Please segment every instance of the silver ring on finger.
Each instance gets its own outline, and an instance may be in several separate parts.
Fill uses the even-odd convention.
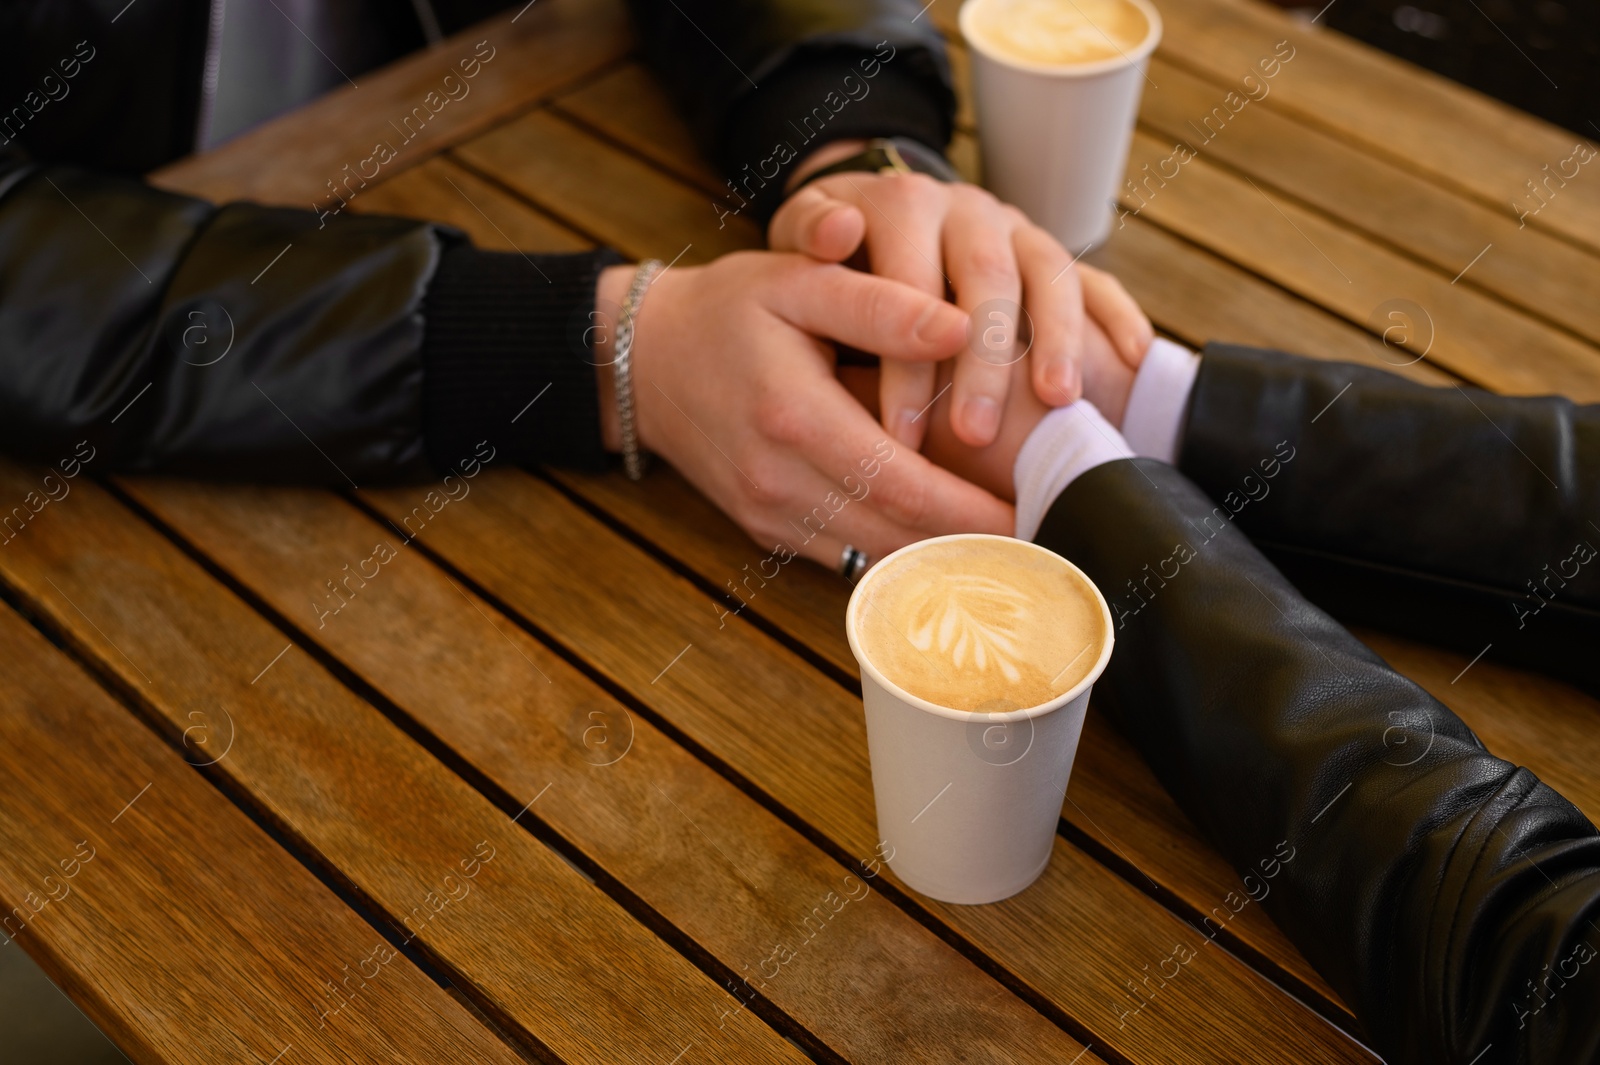
[[[867,566],[868,560],[867,554],[859,550],[852,545],[847,544],[843,550],[838,570],[839,574],[851,583],[855,583]]]

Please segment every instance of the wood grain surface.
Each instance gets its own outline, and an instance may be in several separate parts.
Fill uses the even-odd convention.
[[[421,727],[505,791],[528,824],[539,823],[568,843],[642,915],[658,915],[681,937],[716,956],[737,999],[776,1007],[834,1053],[852,1062],[943,1061],[1061,1062],[1080,1054],[1080,1045],[874,889],[875,877],[824,852],[478,596],[473,595],[377,521],[324,492],[238,488],[146,480],[128,487],[186,538],[415,720]],[[401,552],[372,582],[356,582],[350,603],[334,617],[321,618],[309,607],[326,599],[322,580],[377,542],[394,542]],[[720,1014],[703,1018],[712,1028],[724,1022]],[[419,616],[436,622],[419,630]]]
[[[25,913],[39,876],[86,835],[106,844],[18,939],[136,1061],[272,1061],[285,1043],[311,1060],[786,1061],[1371,1062],[1343,1005],[1257,907],[1246,907],[1213,939],[1200,926],[1239,884],[1123,741],[1091,711],[1048,872],[1021,896],[984,908],[941,905],[908,892],[879,861],[855,666],[840,625],[847,587],[819,567],[792,561],[741,608],[728,591],[764,553],[671,470],[647,478],[491,469],[442,512],[422,504],[429,485],[357,494],[85,479],[0,552],[0,661],[12,683],[0,695],[0,902]],[[1087,261],[1117,273],[1162,331],[1196,347],[1216,338],[1386,367],[1418,381],[1600,400],[1600,313],[1591,284],[1600,255],[1600,182],[1586,170],[1539,204],[1524,187],[1569,155],[1578,137],[1253,0],[1161,0],[1166,36],[1150,70],[1116,231]],[[636,55],[622,0],[544,0],[500,15],[152,179],[165,187],[215,197],[406,215],[454,225],[495,251],[576,251],[599,244],[689,265],[762,243],[754,220],[717,217],[723,184]],[[1600,811],[1594,701],[1558,683],[1411,642],[1364,631],[1361,638],[1459,712],[1495,752],[1528,765],[1592,814]],[[1282,40],[1295,57],[1213,137],[1196,128]],[[960,103],[950,156],[964,175],[980,176],[968,52],[950,49]],[[347,1004],[328,989],[379,942],[375,922],[407,946]],[[1427,326],[1423,360],[1381,342],[1396,307]],[[1195,958],[1152,996],[1143,980],[1179,948]],[[1200,150],[1175,175],[1149,181],[1179,140]],[[0,462],[0,491],[21,497],[35,472]],[[372,178],[353,178],[381,140],[397,148]],[[949,33],[959,4],[937,0],[926,13]],[[150,788],[125,815],[101,825],[144,781]]]
[[[697,149],[688,128],[655,79],[641,63],[634,61],[623,64],[605,75],[558,97],[552,104],[553,109],[601,134],[624,144],[628,148],[714,196],[728,197],[726,181]]]
[[[1594,273],[1600,269],[1600,257],[1472,199],[1445,194],[1424,178],[1379,156],[1351,150],[1347,142],[1268,108],[1226,100],[1238,87],[1204,79],[1160,58],[1150,68],[1159,87],[1145,91],[1140,116],[1141,124],[1168,145],[1180,143],[1237,172],[1246,173],[1268,193],[1295,198],[1402,255],[1419,258],[1456,284],[1495,293],[1533,316],[1548,319],[1593,341],[1600,338],[1600,302],[1595,299]]]
[[[1124,188],[1121,205],[1190,239],[1374,332],[1383,333],[1388,308],[1403,300],[1420,323],[1417,347],[1395,345],[1394,363],[1421,356],[1483,387],[1510,394],[1545,394],[1555,390],[1582,402],[1600,401],[1600,354],[1592,345],[1513,308],[1484,292],[1455,285],[1448,276],[1423,266],[1287,198],[1269,194],[1249,177],[1225,170],[1201,156],[1186,163],[1173,179],[1143,196]],[[1164,166],[1174,153],[1174,144],[1140,131],[1133,139],[1129,175]]]
[[[689,567],[720,608],[763,623],[795,645],[823,658],[836,674],[854,682],[860,673],[846,641],[842,620],[850,588],[821,566],[794,564],[784,570],[782,578],[751,587],[738,582],[730,592],[725,583],[747,574],[745,564],[755,568],[766,553],[676,474],[660,470],[647,485],[636,485],[618,474],[598,475],[552,472],[552,479],[601,511],[638,540]],[[1128,744],[1102,723],[1091,708],[1063,810],[1064,821],[1130,866],[1131,883],[1182,902],[1187,917],[1198,925],[1215,901],[1241,886],[1239,878],[1196,832]],[[1325,1011],[1343,1010],[1335,995],[1260,909],[1246,910],[1228,924],[1224,937],[1232,949],[1261,956],[1272,979],[1289,979],[1322,999]]]
[[[0,902],[5,908],[3,949],[25,949],[134,1062],[400,1062],[426,1065],[453,1059],[507,1065],[523,1060],[213,788],[194,768],[208,759],[203,731],[190,732],[178,751],[165,744],[8,606],[0,611],[0,776]]]
[[[1446,193],[1467,196],[1516,220],[1518,204],[1537,205],[1525,184],[1545,178],[1544,166],[1557,167],[1579,142],[1600,143],[1600,129],[1573,133],[1338,33],[1298,23],[1276,7],[1253,0],[1164,0],[1161,6],[1166,32],[1159,56],[1236,84],[1281,40],[1290,41],[1296,56],[1276,80],[1265,103],[1305,125],[1334,133],[1353,148],[1388,159],[1427,178]],[[1586,170],[1555,193],[1548,206],[1527,219],[1527,224],[1593,250],[1600,249],[1600,183]],[[1495,62],[1510,64],[1531,62],[1508,46]]]
[[[724,202],[712,194],[666,179],[649,164],[602,141],[570,121],[543,109],[521,117],[455,150],[451,157],[497,180],[535,203],[543,204],[569,225],[636,258],[652,256],[690,264],[704,262],[726,253],[761,245],[760,228],[744,216],[731,216],[718,226],[717,204]]]
[[[1600,130],[1571,132],[1345,36],[1298,20],[1276,6],[1254,0],[1162,0],[1163,39],[1156,53],[1159,59],[1245,92],[1244,76],[1261,73],[1257,63],[1273,55],[1279,42],[1288,42],[1294,57],[1273,80],[1262,105],[1302,125],[1334,135],[1352,150],[1380,157],[1429,181],[1443,194],[1466,197],[1517,222],[1519,203],[1525,210],[1541,203],[1527,191],[1526,182],[1542,180],[1581,143],[1600,144]],[[1600,250],[1600,185],[1586,166],[1545,200],[1548,205],[1525,219],[1528,224],[1588,250]],[[927,13],[949,36],[957,36],[957,0],[936,0]],[[1529,62],[1508,44],[1497,62],[1517,64]]]
[[[352,207],[366,213],[393,214],[449,224],[470,233],[476,246],[502,252],[575,252],[593,247],[593,242],[501,188],[439,155],[372,190]]]
[[[803,1061],[793,1045],[747,1010],[721,1028],[705,1024],[738,1001],[642,924],[349,689],[152,528],[93,483],[79,482],[67,499],[39,514],[0,554],[0,575],[36,614],[84,650],[171,735],[193,737],[196,724],[232,739],[213,769],[274,824],[382,913],[394,928],[449,973],[478,1004],[533,1045],[568,1062],[669,1059],[689,1043],[742,1060]],[[35,471],[0,462],[0,493],[18,497],[37,479]],[[350,563],[372,556],[370,543]]]
[[[550,485],[518,471],[481,479],[466,507],[424,530],[418,540],[571,655],[581,659],[678,733],[854,859],[869,860],[878,850],[860,699],[739,617],[723,618],[721,603],[590,517]],[[1091,1041],[1137,1062],[1169,1060],[1185,1046],[1243,1061],[1334,1061],[1366,1059],[1366,1053],[1313,1012],[1219,949],[1207,949],[1209,938],[1066,841],[1058,839],[1050,868],[1039,882],[1014,898],[992,906],[947,907],[920,900],[959,936],[979,947],[1034,993],[1085,1027]],[[1124,983],[1181,945],[1192,947],[1200,959],[1132,1024],[1126,1014],[1138,1007]],[[359,493],[393,523],[412,512],[415,493],[399,489]],[[1235,1046],[1239,1026],[1262,1034],[1255,1047]],[[538,543],[537,553],[517,546]]]

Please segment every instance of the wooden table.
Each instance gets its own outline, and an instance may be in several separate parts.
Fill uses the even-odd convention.
[[[738,617],[718,622],[725,589],[762,552],[667,469],[634,486],[617,476],[492,468],[447,502],[434,485],[337,493],[82,477],[1,548],[0,889],[9,931],[136,1062],[706,1062],[710,1061],[1349,1062],[1371,1059],[1352,1018],[1174,806],[1127,744],[1091,714],[1048,873],[1023,895],[991,907],[946,907],[902,889],[878,861],[856,669],[841,632],[846,585],[806,563],[786,567]],[[1575,138],[1363,47],[1244,0],[1162,0],[1167,37],[1151,68],[1129,176],[1143,182],[1182,138],[1201,150],[1176,176],[1127,194],[1125,223],[1092,258],[1122,276],[1164,332],[1195,345],[1214,337],[1378,364],[1406,361],[1374,341],[1399,305],[1429,353],[1401,371],[1419,379],[1600,400],[1599,179],[1586,171],[1537,203],[1523,186],[1570,156]],[[618,0],[539,0],[156,178],[173,189],[310,206],[484,39],[493,50],[467,96],[436,113],[351,207],[446,220],[489,248],[576,249],[606,241],[630,255],[698,262],[760,241],[743,218],[718,229],[712,199],[721,187],[639,62]],[[1526,764],[1593,814],[1600,813],[1600,737],[1592,702],[1546,679],[1375,633],[1377,650],[1460,712],[1496,752]],[[1294,55],[1246,104],[1244,78],[1282,40]],[[0,464],[2,497],[22,499],[43,471]],[[970,109],[964,107],[955,157],[975,169]],[[1178,946],[1198,955],[1172,979],[1160,976]],[[937,0],[928,14],[949,31],[956,0]]]

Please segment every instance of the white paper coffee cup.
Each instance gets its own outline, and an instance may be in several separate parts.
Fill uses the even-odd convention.
[[[967,0],[960,12],[960,26],[969,46],[985,185],[1002,200],[1016,205],[1075,255],[1103,242],[1111,233],[1116,196],[1123,177],[1149,59],[1162,35],[1161,17],[1149,0],[1125,0],[1145,15],[1149,30],[1143,41],[1111,59],[1086,63],[1040,64],[1009,56],[990,48],[970,26],[988,0]]]
[[[968,904],[995,902],[1020,892],[1042,874],[1051,856],[1057,825],[1093,684],[1107,666],[1113,647],[1111,614],[1102,594],[1082,571],[1055,553],[1025,541],[984,534],[959,534],[924,540],[888,555],[860,580],[847,607],[846,625],[850,645],[860,667],[881,854],[906,886],[940,901]],[[1040,552],[1071,571],[1093,595],[1101,614],[1104,642],[1097,660],[1081,682],[1045,704],[990,714],[953,709],[914,696],[886,678],[866,655],[859,639],[859,619],[875,572],[884,572],[896,560],[937,543],[998,540]]]

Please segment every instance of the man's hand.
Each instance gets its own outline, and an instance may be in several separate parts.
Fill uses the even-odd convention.
[[[885,365],[928,364],[954,356],[964,346],[968,316],[953,305],[895,282],[798,255],[750,252],[730,254],[702,267],[675,267],[660,275],[647,292],[636,319],[633,366],[638,431],[643,447],[664,457],[765,547],[787,542],[801,554],[834,568],[848,543],[876,558],[925,536],[961,531],[1010,532],[1015,519],[1009,504],[933,464],[910,447],[897,446],[834,377],[834,350],[824,337],[882,357]],[[601,370],[601,412],[608,448],[620,447],[609,369],[609,330],[594,347]],[[620,303],[635,269],[626,265],[603,271],[596,296],[601,312]]]
[[[1154,333],[1146,317],[1114,277],[1077,263],[1052,236],[981,188],[966,183],[946,184],[922,174],[840,173],[806,185],[786,201],[772,220],[768,238],[774,249],[797,250],[824,261],[843,262],[864,247],[871,272],[910,284],[931,296],[943,296],[948,282],[958,305],[973,315],[968,346],[954,367],[949,408],[952,427],[962,443],[982,447],[996,439],[1015,363],[1027,355],[1033,393],[1053,407],[1076,400],[1083,388],[1082,347],[1085,313],[1111,338],[1115,351],[1130,369],[1137,367]],[[883,423],[898,441],[918,447],[930,418],[918,417],[938,391],[931,365],[904,362],[885,366],[879,385]]]

